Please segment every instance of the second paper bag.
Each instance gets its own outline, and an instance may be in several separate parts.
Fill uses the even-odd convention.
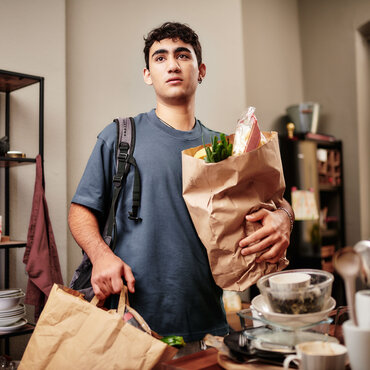
[[[207,163],[201,159],[192,157],[202,146],[188,149],[182,152],[183,189],[183,196],[195,227],[202,242],[206,248],[211,270],[216,284],[226,290],[243,291],[252,285],[263,275],[285,268],[289,262],[284,258],[277,263],[270,263],[266,262],[256,263],[257,254],[242,256],[239,241],[261,226],[257,224],[248,222],[246,227],[245,215],[263,208],[274,210],[281,201],[285,190],[285,184],[281,160],[277,132],[263,132],[268,142],[257,149],[237,156],[231,156],[219,163]],[[234,136],[229,136],[231,143]]]

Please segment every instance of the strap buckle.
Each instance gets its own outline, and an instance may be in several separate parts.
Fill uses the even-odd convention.
[[[135,221],[136,222],[141,222],[142,220],[142,218],[138,217],[137,216],[137,212],[129,212],[131,211],[128,212],[129,214],[128,218],[131,220]]]

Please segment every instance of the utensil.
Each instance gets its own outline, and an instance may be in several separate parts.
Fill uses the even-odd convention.
[[[354,249],[360,256],[362,261],[361,277],[363,281],[366,285],[370,286],[370,240],[362,240],[355,244]]]
[[[359,254],[351,247],[346,247],[339,250],[334,254],[333,259],[333,263],[336,270],[343,279],[345,284],[345,289],[347,302],[349,309],[349,314],[352,321],[356,326],[358,325],[357,320],[355,309],[355,282],[361,268],[361,259]]]

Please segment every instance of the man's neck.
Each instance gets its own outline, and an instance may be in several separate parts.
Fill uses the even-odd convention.
[[[158,102],[157,104],[156,113],[157,117],[166,124],[178,130],[185,131],[190,131],[194,126],[195,121],[194,110],[194,105],[178,106],[169,106]]]

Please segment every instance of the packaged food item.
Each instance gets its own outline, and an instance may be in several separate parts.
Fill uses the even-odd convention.
[[[254,113],[255,111],[255,107],[249,107],[247,110],[238,121],[235,132],[234,142],[233,149],[233,157],[241,154],[255,149],[266,143],[267,141],[264,135],[260,131],[258,125],[257,119]]]

